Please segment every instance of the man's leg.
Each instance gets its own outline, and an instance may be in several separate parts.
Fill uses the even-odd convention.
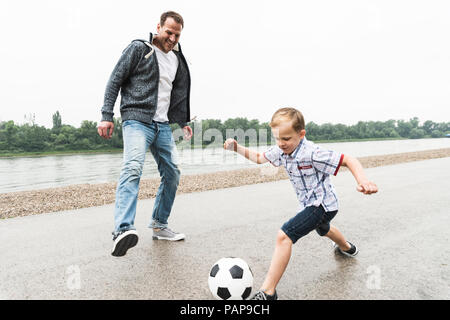
[[[155,200],[154,209],[152,215],[152,221],[149,227],[156,229],[165,229],[168,225],[168,221],[174,201],[180,178],[180,171],[178,167],[178,158],[177,151],[170,126],[166,124],[158,124],[158,132],[154,143],[149,147],[157,163],[159,172],[161,177],[161,181]]]
[[[134,225],[140,180],[145,159],[145,154],[148,149],[149,145],[152,140],[152,132],[146,125],[137,121],[125,121],[123,125],[123,137],[124,143],[123,164],[116,192],[115,210],[114,214],[115,226],[114,232],[117,233],[124,230],[135,229]]]
[[[152,137],[151,130],[143,123],[136,121],[124,121],[123,126],[124,154],[123,152],[123,164],[116,192],[116,197],[114,217],[115,227],[114,225],[113,240],[114,242],[111,254],[117,257],[124,256],[128,250],[136,245],[138,241],[138,235],[134,225],[134,221],[139,188],[139,184],[145,159],[145,154]]]

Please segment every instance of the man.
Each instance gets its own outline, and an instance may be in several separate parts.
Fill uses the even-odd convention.
[[[180,172],[177,162],[176,148],[169,123],[178,123],[183,130],[187,141],[192,137],[192,130],[187,124],[190,120],[190,76],[188,67],[178,42],[184,25],[183,18],[177,13],[170,11],[162,14],[155,35],[150,34],[150,41],[135,40],[124,50],[108,81],[102,110],[102,120],[98,127],[99,135],[107,139],[111,138],[114,127],[113,120],[113,109],[120,89],[121,95],[121,103],[120,107],[123,131],[124,149],[123,164],[117,188],[114,217],[115,225],[113,236],[114,245],[112,251],[112,256],[124,256],[129,248],[134,247],[138,241],[138,235],[134,223],[140,180],[146,152],[149,148],[158,166],[161,182],[156,197],[150,226],[153,230],[153,239],[176,241],[184,239],[185,235],[174,231],[168,228],[168,221],[179,182]]]

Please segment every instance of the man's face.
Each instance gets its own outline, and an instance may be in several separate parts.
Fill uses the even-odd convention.
[[[157,27],[158,36],[157,34],[158,43],[158,47],[166,53],[170,52],[174,48],[178,42],[181,34],[182,29],[182,25],[176,22],[172,17],[168,17],[162,27],[159,23]]]
[[[302,139],[304,138],[306,131],[302,130],[298,132],[292,127],[292,121],[281,122],[278,126],[272,128],[272,134],[276,141],[279,148],[282,149],[283,153],[287,154],[291,154],[297,147]]]

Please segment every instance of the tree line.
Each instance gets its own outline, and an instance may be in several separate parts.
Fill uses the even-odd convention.
[[[122,128],[120,118],[114,120],[115,127],[113,137],[107,140],[100,137],[97,132],[97,122],[83,120],[79,128],[62,123],[61,114],[57,110],[53,115],[53,128],[48,128],[37,125],[33,119],[27,123],[19,125],[11,121],[0,122],[0,154],[8,154],[32,152],[42,152],[89,151],[119,149],[123,148]],[[428,120],[421,124],[418,118],[414,117],[408,121],[402,120],[374,121],[360,121],[353,125],[336,124],[326,123],[320,125],[313,122],[306,123],[307,138],[312,141],[317,141],[371,139],[398,139],[407,138],[411,139],[443,137],[450,132],[450,122],[444,122],[438,123]],[[190,123],[195,137],[189,142],[193,145],[199,141],[204,146],[221,143],[217,137],[229,138],[244,134],[247,140],[249,135],[254,134],[257,143],[270,144],[272,140],[269,122],[260,123],[257,119],[249,120],[245,118],[239,117],[223,121],[216,119],[207,119]],[[204,133],[214,131],[214,138]],[[173,130],[179,130],[178,125],[171,125]],[[200,140],[195,138],[200,136]]]

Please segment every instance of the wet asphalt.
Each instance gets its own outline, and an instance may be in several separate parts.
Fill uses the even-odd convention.
[[[135,224],[140,236],[137,246],[129,250],[126,256],[118,258],[111,256],[113,219],[113,205],[0,220],[0,299],[213,299],[208,288],[209,270],[218,259],[229,256],[239,257],[248,262],[254,274],[254,290],[260,286],[268,269],[275,243],[276,234],[283,223],[296,214],[297,202],[294,191],[288,180],[204,192],[178,195],[169,221],[171,229],[187,234],[186,240],[178,242],[152,241],[152,230],[147,228],[154,200],[139,200]],[[353,178],[349,171],[342,171],[333,179],[340,201],[340,210],[333,222],[349,240],[357,245],[360,251],[356,258],[347,258],[335,253],[329,239],[319,237],[314,231],[293,245],[291,260],[277,289],[280,299],[450,299],[450,157],[368,169],[365,174],[379,186],[379,194],[366,196],[356,192]]]

